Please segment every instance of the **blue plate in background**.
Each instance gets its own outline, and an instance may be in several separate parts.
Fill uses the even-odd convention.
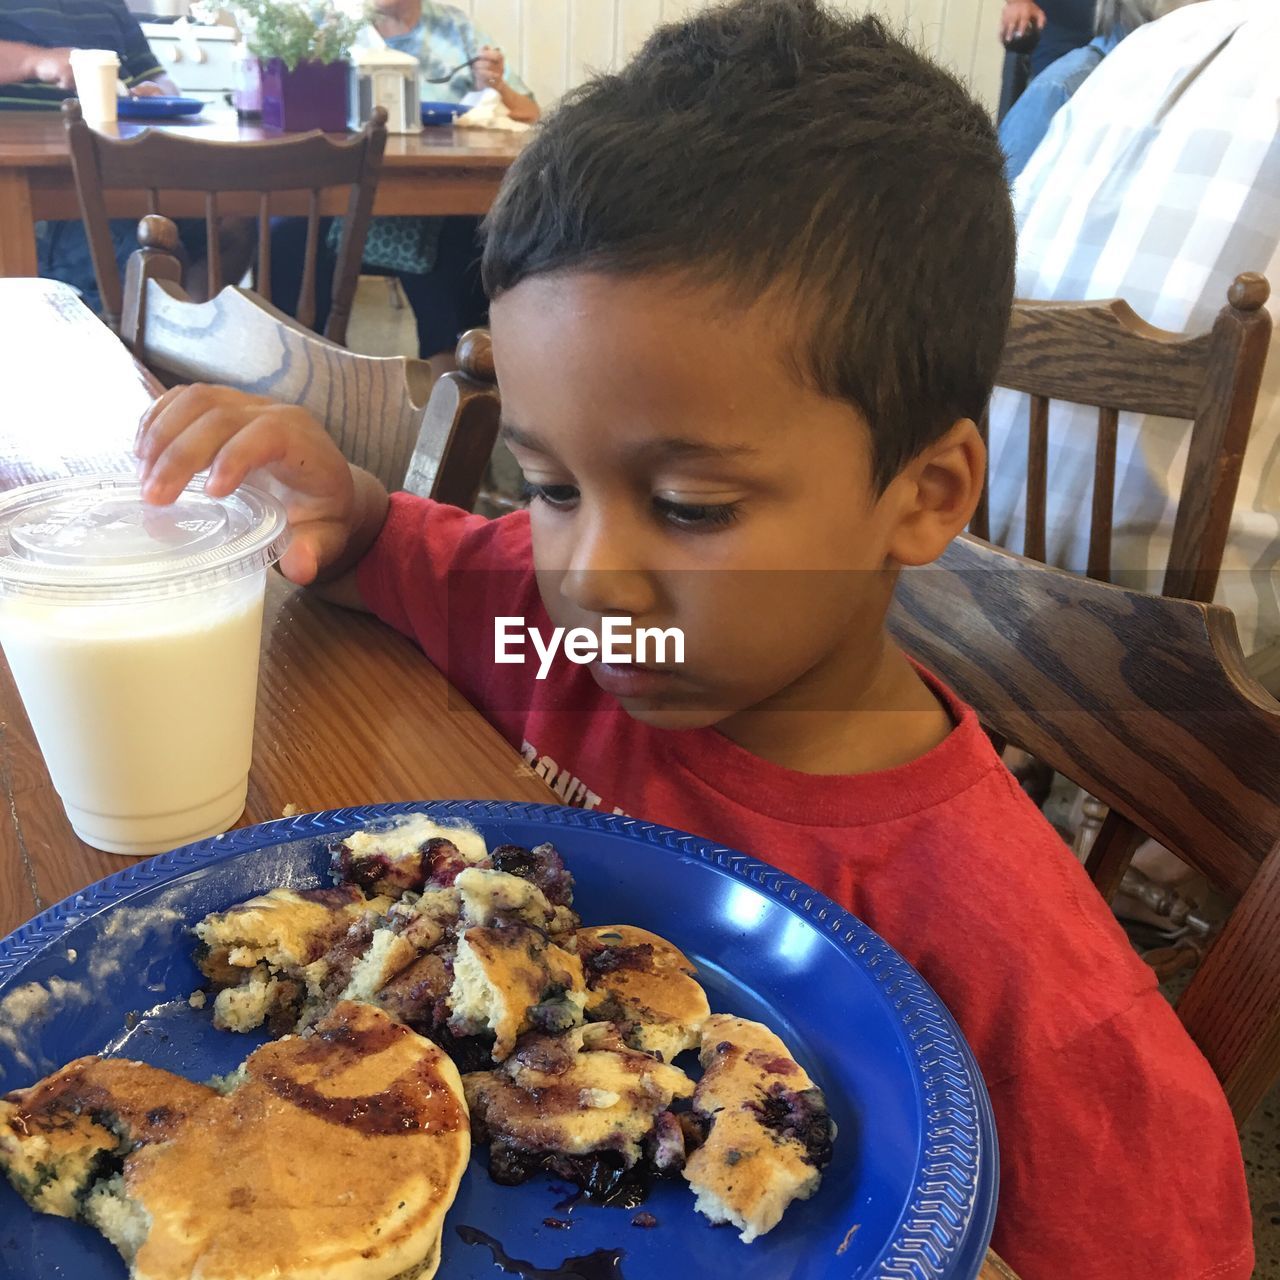
[[[453,102],[420,102],[422,125],[427,126],[452,125],[457,116],[465,113],[469,108],[459,103]]]
[[[119,98],[117,110],[119,119],[167,119],[199,114],[205,105],[203,101],[185,97],[161,96],[131,97]]]
[[[510,1255],[547,1269],[597,1249],[622,1249],[625,1280],[727,1275],[739,1280],[863,1280],[873,1277],[973,1280],[982,1262],[996,1210],[997,1150],[989,1101],[976,1065],[953,1020],[921,978],[875,933],[830,900],[757,860],[669,828],[557,806],[443,801],[338,810],[243,829],[134,865],[43,913],[0,943],[0,1092],[22,1086],[77,1056],[102,1052],[132,1057],[201,1080],[233,1069],[261,1039],[219,1032],[186,999],[204,981],[192,962],[192,922],[278,884],[306,888],[324,882],[330,838],[409,811],[473,823],[490,843],[555,844],[577,881],[575,906],[588,924],[630,923],[666,936],[696,962],[713,1009],[761,1020],[778,1032],[824,1091],[839,1130],[833,1159],[814,1198],[793,1204],[779,1226],[749,1246],[694,1212],[692,1194],[682,1180],[658,1183],[645,1207],[660,1224],[650,1231],[631,1226],[632,1211],[581,1204],[557,1209],[566,1188],[543,1176],[518,1188],[497,1187],[486,1174],[486,1152],[479,1148],[446,1223],[440,1280],[485,1280],[496,1273],[488,1248],[464,1243],[455,1228],[469,1224],[498,1239]],[[32,1213],[0,1178],[0,1280],[123,1280],[127,1271],[113,1248],[87,1226]],[[545,1227],[547,1216],[570,1220],[570,1230]]]

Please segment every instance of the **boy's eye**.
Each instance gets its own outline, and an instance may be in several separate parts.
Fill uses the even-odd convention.
[[[527,500],[535,500],[557,509],[565,509],[578,500],[579,492],[576,486],[564,484],[539,484],[526,481],[523,487],[523,497]]]
[[[656,495],[652,501],[655,509],[666,522],[684,529],[707,531],[728,526],[739,516],[740,501],[715,504],[694,504],[678,502]]]

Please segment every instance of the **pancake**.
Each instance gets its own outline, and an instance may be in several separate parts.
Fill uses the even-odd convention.
[[[777,1036],[759,1023],[724,1015],[713,1015],[704,1022],[700,1058],[705,1071],[692,1100],[694,1113],[708,1130],[704,1143],[689,1156],[683,1172],[697,1196],[695,1207],[713,1222],[735,1224],[746,1244],[774,1228],[793,1199],[809,1198],[819,1187],[822,1169],[829,1161],[835,1132],[822,1094]]]
[[[494,1036],[493,1061],[502,1061],[512,1052],[518,1036],[528,1030],[561,1031],[582,1023],[586,992],[581,961],[538,930],[523,924],[496,928],[469,928],[460,938],[453,962],[454,978],[449,999],[451,1012],[450,1029],[459,1037],[491,1032]]]
[[[217,981],[237,979],[263,961],[274,970],[297,970],[321,956],[357,919],[371,912],[386,911],[391,902],[367,901],[357,888],[348,885],[309,890],[276,888],[222,912],[210,913],[194,927],[203,947],[195,957],[203,973]]]
[[[307,974],[329,954],[344,947],[350,932],[367,930],[393,905],[387,897],[368,899],[355,887],[350,885],[311,890],[275,889],[222,912],[210,913],[193,928],[200,941],[195,960],[216,992],[213,1017],[218,1028],[244,1032],[269,1022],[275,1031],[283,1031],[296,1022],[308,990]]]
[[[463,1077],[476,1141],[490,1141],[490,1172],[497,1182],[519,1183],[544,1168],[594,1191],[609,1191],[612,1180],[644,1162],[659,1128],[679,1130],[668,1111],[674,1099],[690,1097],[695,1085],[682,1071],[626,1044],[615,1027],[598,1022],[557,1035],[527,1035],[502,1065],[491,1071],[471,1073]]]
[[[439,824],[423,814],[408,815],[387,828],[356,831],[333,846],[332,867],[336,880],[376,893],[396,897],[406,891],[421,891],[429,885],[446,888],[464,867],[488,862],[488,852],[482,836],[467,823]]]
[[[29,1088],[15,1091],[0,1099],[0,1165],[17,1191],[33,1208],[53,1215],[74,1218],[81,1214],[83,1200],[95,1181],[119,1169],[124,1156],[140,1144],[166,1140],[175,1134],[187,1117],[217,1095],[213,1090],[141,1063],[126,1060],[87,1057],[72,1062]]]
[[[74,1208],[113,1242],[129,1262],[131,1280],[280,1280],[426,1280],[438,1267],[443,1222],[470,1156],[469,1117],[457,1069],[437,1047],[371,1006],[343,1003],[310,1035],[267,1043],[247,1058],[227,1095],[136,1064],[88,1061],[74,1064],[6,1105],[7,1135],[31,1124],[30,1116],[91,1113],[106,1088],[125,1153],[88,1188],[82,1176]],[[82,1168],[97,1135],[73,1124],[64,1166]],[[45,1093],[59,1098],[60,1112],[38,1104]],[[11,1138],[0,1147],[12,1178]],[[144,1091],[151,1110],[135,1110]],[[19,1141],[34,1155],[30,1132]],[[28,1198],[42,1208],[48,1193]]]
[[[551,934],[564,933],[576,928],[579,920],[569,907],[553,905],[534,881],[521,875],[487,868],[468,868],[459,874],[455,883],[461,897],[463,921],[467,927],[482,926],[486,927],[518,923],[541,929]]]
[[[615,925],[579,929],[575,935],[576,952],[582,960],[588,991],[586,1010],[587,1017],[625,1026],[627,1043],[645,1051],[660,1054],[664,1061],[671,1061],[679,1052],[699,1046],[702,1026],[711,1011],[704,991],[694,977],[695,967],[678,949],[660,936],[633,926]]]

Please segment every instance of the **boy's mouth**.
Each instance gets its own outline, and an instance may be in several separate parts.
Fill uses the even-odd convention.
[[[671,669],[645,666],[638,664],[617,664],[593,662],[589,669],[594,680],[601,689],[619,698],[655,698],[671,693],[680,680],[679,673]]]

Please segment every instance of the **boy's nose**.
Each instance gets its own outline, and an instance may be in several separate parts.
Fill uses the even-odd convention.
[[[646,575],[636,570],[595,568],[571,568],[565,571],[560,584],[560,594],[579,610],[588,613],[643,618],[653,612],[654,593]]]
[[[635,618],[647,616],[653,611],[656,600],[654,583],[649,573],[637,563],[634,543],[608,521],[593,522],[594,527],[583,528],[561,579],[559,590],[564,598],[581,610],[602,615],[623,615]]]

